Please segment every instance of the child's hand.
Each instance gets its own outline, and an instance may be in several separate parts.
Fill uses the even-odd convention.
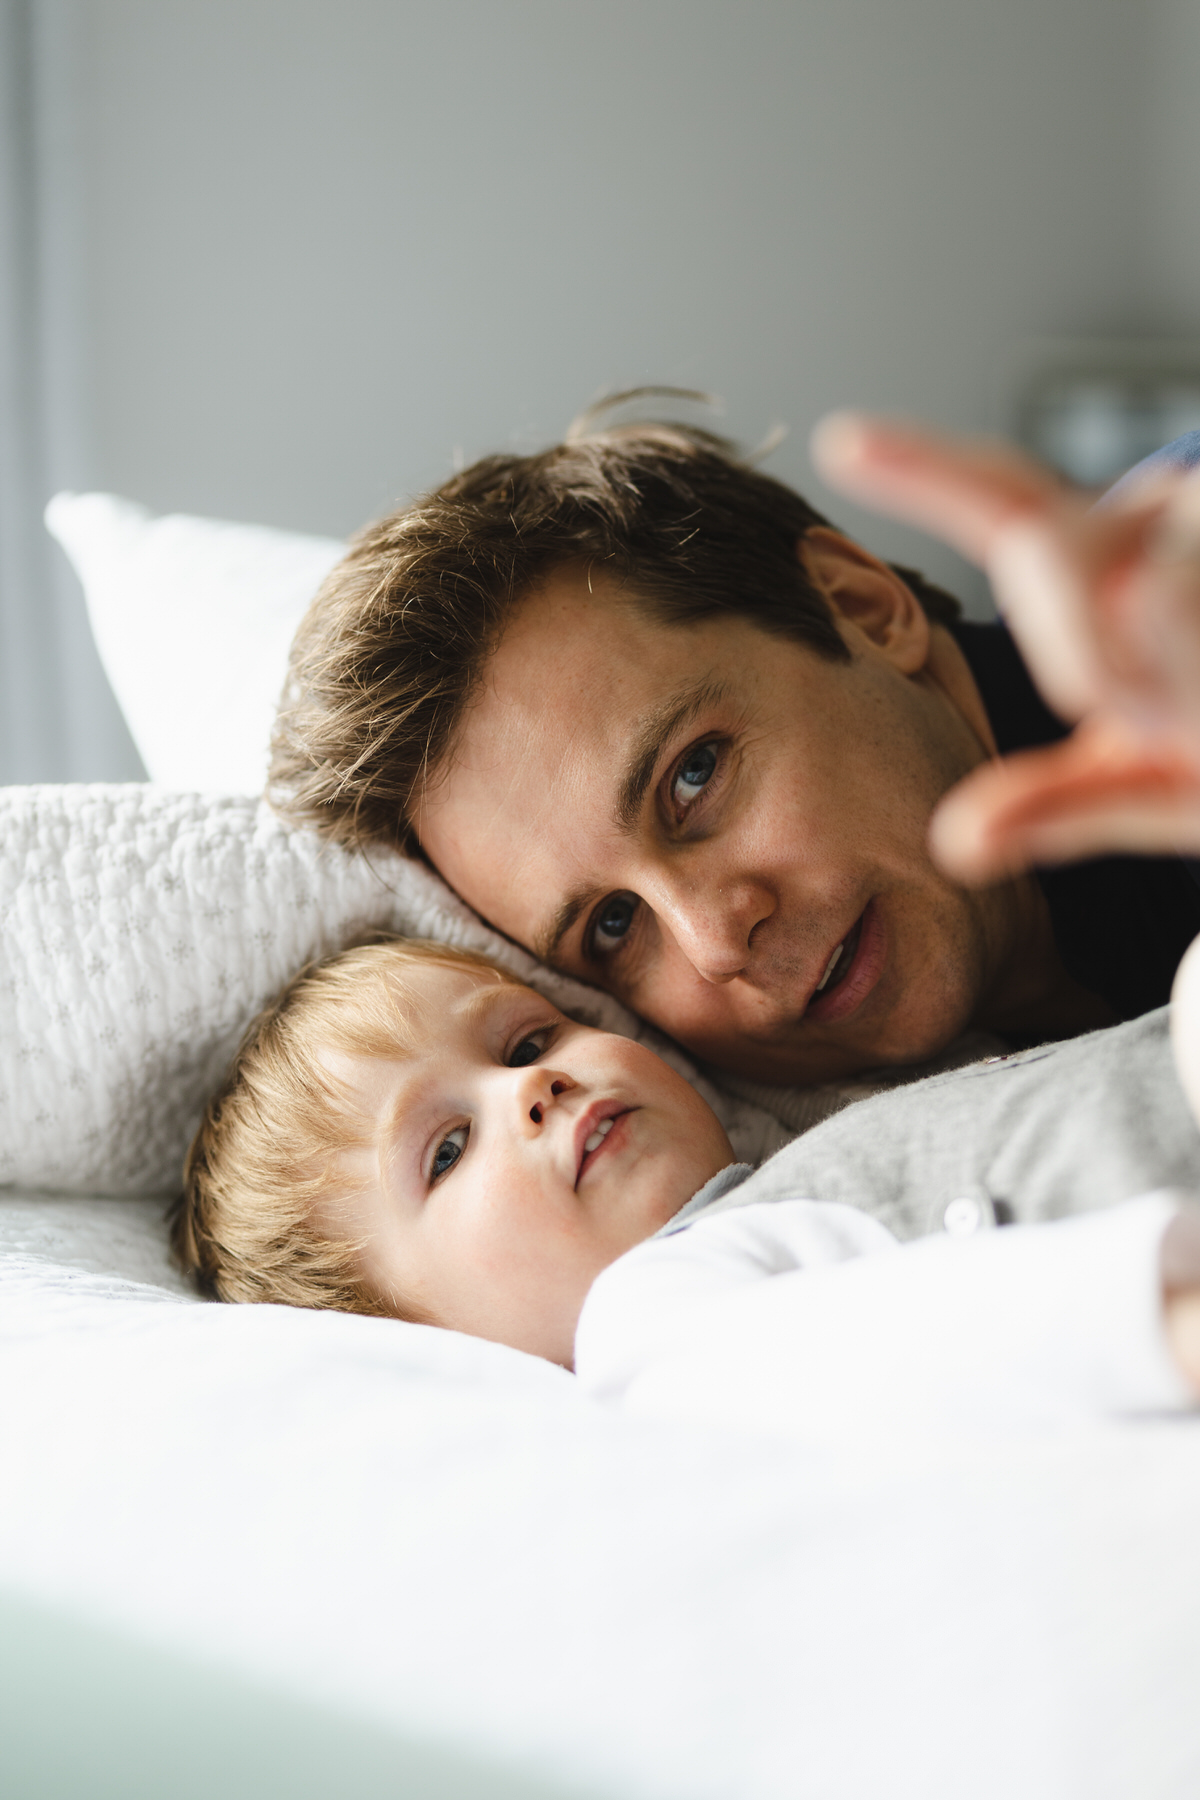
[[[1078,727],[1062,744],[983,765],[950,793],[934,815],[930,843],[943,866],[963,881],[986,881],[1031,865],[1111,851],[1200,851],[1200,476],[1163,477],[1098,511],[1039,466],[1007,446],[936,437],[914,429],[851,415],[834,415],[817,428],[812,451],[823,476],[847,492],[935,532],[989,571],[999,605],[1047,702]]]

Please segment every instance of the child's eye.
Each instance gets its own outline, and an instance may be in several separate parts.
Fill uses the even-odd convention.
[[[430,1172],[431,1179],[436,1180],[453,1168],[465,1150],[469,1133],[468,1126],[454,1128],[440,1143],[434,1156]]]
[[[548,1033],[546,1029],[528,1036],[518,1042],[508,1055],[508,1066],[515,1068],[528,1066],[537,1060],[543,1052]]]

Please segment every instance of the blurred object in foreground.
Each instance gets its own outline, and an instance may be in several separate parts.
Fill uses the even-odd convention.
[[[1104,487],[1143,458],[1183,434],[1200,429],[1200,341],[1117,339],[1064,341],[1043,344],[1020,392],[1019,430],[1023,442],[1039,458],[1082,487]]]

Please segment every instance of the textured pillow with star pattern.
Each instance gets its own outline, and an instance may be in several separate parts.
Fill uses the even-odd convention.
[[[0,788],[0,1186],[115,1195],[169,1194],[177,1189],[184,1153],[209,1093],[218,1082],[247,1023],[305,961],[333,951],[364,930],[380,928],[460,945],[494,955],[576,1017],[651,1042],[695,1082],[723,1119],[738,1155],[755,1161],[794,1134],[760,1107],[720,1091],[612,998],[553,973],[492,932],[423,864],[384,850],[355,856],[284,824],[265,804],[240,796],[173,792],[148,784]]]

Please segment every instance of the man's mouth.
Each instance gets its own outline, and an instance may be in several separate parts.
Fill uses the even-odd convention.
[[[811,994],[803,1016],[822,1024],[835,1024],[854,1016],[881,979],[888,960],[888,935],[877,903],[873,898],[842,942],[830,954],[819,981]]]
[[[836,988],[845,977],[853,962],[861,936],[863,920],[861,916],[847,936],[834,950],[813,993],[813,999]]]

